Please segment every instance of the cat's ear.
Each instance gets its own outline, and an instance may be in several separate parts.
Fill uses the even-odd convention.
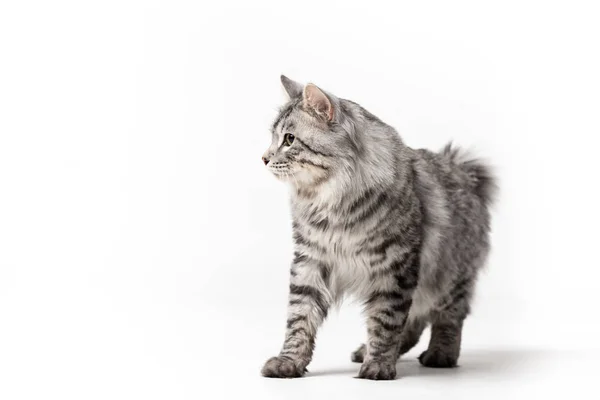
[[[288,78],[284,75],[281,75],[280,79],[283,86],[290,98],[293,98],[298,97],[302,94],[303,86],[299,83]]]
[[[319,115],[324,117],[328,121],[332,121],[334,116],[334,109],[331,101],[325,93],[315,85],[309,82],[304,89],[303,93],[303,97],[304,105],[312,109]]]

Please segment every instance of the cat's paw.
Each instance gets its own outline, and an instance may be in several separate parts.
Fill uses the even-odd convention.
[[[287,357],[272,357],[266,362],[261,371],[261,374],[266,377],[275,378],[295,378],[302,377],[305,372],[306,372],[305,368],[299,368],[293,361],[293,360]]]
[[[457,357],[453,355],[450,355],[442,351],[436,349],[434,350],[427,350],[420,355],[418,359],[420,363],[424,366],[432,368],[451,368],[457,366]]]
[[[351,361],[357,363],[361,363],[364,361],[364,357],[366,352],[366,346],[365,344],[361,344],[351,355]]]
[[[365,361],[362,365],[357,378],[363,379],[376,380],[391,380],[395,379],[396,375],[396,368],[395,363],[390,362],[378,361]]]

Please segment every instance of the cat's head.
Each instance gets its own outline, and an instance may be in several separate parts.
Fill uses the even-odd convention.
[[[347,175],[352,167],[356,154],[360,149],[354,130],[352,120],[348,114],[348,108],[341,100],[310,83],[304,86],[282,75],[281,81],[290,100],[282,107],[272,126],[272,142],[262,158],[267,168],[278,178],[289,182],[301,189],[315,188],[327,181],[343,174]]]

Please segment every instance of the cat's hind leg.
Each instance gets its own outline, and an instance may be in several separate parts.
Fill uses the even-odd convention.
[[[430,317],[432,322],[430,343],[428,349],[420,355],[419,360],[423,366],[435,368],[450,368],[456,366],[460,353],[462,330],[464,320],[469,312],[469,302],[472,296],[475,281],[474,277],[467,277],[454,286],[448,297],[445,305],[432,312]]]
[[[456,366],[459,357],[463,320],[452,320],[441,318],[432,323],[430,344],[427,350],[420,355],[419,360],[423,366],[434,368],[450,368]]]

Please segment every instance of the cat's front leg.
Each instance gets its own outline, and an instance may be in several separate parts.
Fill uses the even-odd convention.
[[[291,275],[287,325],[285,340],[279,355],[268,360],[262,369],[262,375],[266,377],[283,378],[301,377],[306,371],[306,367],[312,359],[314,344],[317,330],[327,315],[331,300],[325,280],[328,270],[328,266],[304,256],[297,256],[292,266]]]
[[[405,326],[412,303],[412,296],[418,280],[418,253],[414,251],[408,251],[376,267],[371,276],[373,289],[365,304],[365,309],[367,317],[368,336],[363,363],[359,372],[358,378],[376,380],[390,380],[396,377],[396,365],[402,332]]]

